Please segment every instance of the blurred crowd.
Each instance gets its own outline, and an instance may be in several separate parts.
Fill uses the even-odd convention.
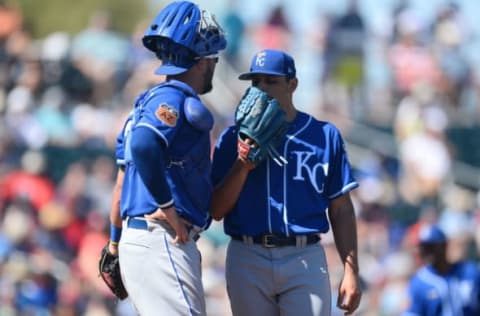
[[[229,37],[228,48],[219,64],[214,92],[204,97],[217,117],[212,142],[232,119],[233,109],[246,87],[235,79],[239,72],[245,70],[254,51],[263,48],[278,48],[290,52],[296,59],[300,84],[296,106],[320,119],[329,120],[340,128],[348,143],[362,136],[356,126],[375,126],[390,133],[394,151],[376,145],[376,134],[364,133],[365,142],[350,152],[360,186],[353,194],[358,220],[360,271],[364,287],[364,295],[358,315],[398,315],[405,308],[407,280],[421,263],[416,252],[417,230],[421,223],[438,222],[451,240],[449,254],[453,260],[480,259],[480,184],[465,185],[452,175],[453,167],[460,157],[447,133],[451,127],[476,128],[480,125],[480,80],[479,55],[480,34],[462,15],[466,10],[460,2],[435,1],[432,18],[426,19],[404,1],[389,1],[391,8],[367,17],[355,1],[346,1],[343,10],[332,12],[317,10],[315,19],[294,23],[286,1],[278,1],[259,17],[247,19],[238,8],[240,1],[224,1],[229,4],[216,15]],[[112,15],[105,11],[94,12],[83,30],[73,35],[60,31],[36,39],[18,9],[0,4],[0,315],[135,315],[128,301],[117,303],[98,276],[97,267],[100,250],[108,239],[108,216],[115,172],[114,153],[115,139],[136,95],[164,78],[153,74],[158,62],[140,43],[149,20],[140,21],[131,34],[122,34],[111,28]],[[209,315],[228,316],[229,312],[223,275],[225,246],[228,241],[219,223],[214,223],[198,242],[202,252],[204,281]],[[332,288],[335,295],[342,270],[330,234],[322,239],[330,264]],[[478,140],[469,153],[478,153]],[[470,170],[478,173],[479,163]]]

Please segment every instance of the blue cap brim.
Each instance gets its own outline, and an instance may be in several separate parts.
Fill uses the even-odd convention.
[[[250,72],[239,75],[238,79],[241,80],[250,80],[253,75],[261,74],[265,75],[284,76],[286,75],[283,73],[276,72],[270,71],[264,71],[258,72],[258,71],[256,72]]]
[[[164,75],[173,75],[180,74],[188,70],[190,68],[176,66],[174,65],[169,64],[165,64],[156,69],[155,74]]]

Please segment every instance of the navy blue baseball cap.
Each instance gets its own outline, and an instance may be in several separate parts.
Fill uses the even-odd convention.
[[[250,71],[246,73],[241,74],[238,78],[241,80],[251,80],[252,75],[259,74],[282,76],[286,76],[288,78],[293,78],[296,76],[296,72],[294,60],[291,56],[286,53],[282,51],[270,49],[266,49],[261,51],[260,51],[254,55],[251,62]]]
[[[438,226],[432,225],[425,225],[420,228],[419,233],[419,243],[424,244],[433,244],[442,243],[446,242],[447,239],[445,234]]]

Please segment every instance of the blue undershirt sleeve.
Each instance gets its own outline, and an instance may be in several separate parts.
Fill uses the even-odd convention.
[[[139,126],[132,131],[131,140],[131,151],[133,160],[141,178],[146,187],[157,203],[160,208],[167,208],[173,206],[174,203],[170,189],[165,176],[165,157],[164,153],[165,149],[165,144],[159,135],[149,128],[143,126]]]

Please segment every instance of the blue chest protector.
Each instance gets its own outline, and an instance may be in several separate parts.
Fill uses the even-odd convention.
[[[210,139],[209,132],[213,125],[213,116],[201,102],[193,90],[187,84],[172,80],[149,89],[138,97],[132,110],[117,141],[117,161],[125,166],[125,177],[122,191],[121,206],[122,217],[133,216],[140,216],[153,212],[158,208],[159,204],[150,193],[140,177],[131,150],[132,132],[137,128],[147,128],[155,132],[150,134],[160,139],[161,144],[158,148],[162,153],[164,167],[164,175],[176,208],[180,215],[197,226],[206,227],[210,222],[210,217],[208,213],[212,189],[210,177],[211,166],[210,157]]]

